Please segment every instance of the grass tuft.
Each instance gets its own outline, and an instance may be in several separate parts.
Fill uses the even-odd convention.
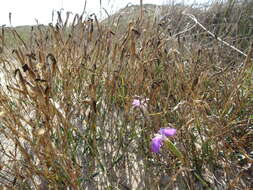
[[[252,3],[248,1],[238,1],[231,0],[226,2],[215,2],[207,7],[198,7],[179,5],[162,6],[144,5],[127,7],[105,21],[98,21],[95,14],[84,19],[84,15],[76,15],[71,22],[67,14],[66,21],[62,19],[61,11],[57,13],[57,24],[39,25],[21,29],[2,27],[0,35],[1,48],[0,57],[1,82],[0,99],[0,189],[7,189],[195,189],[252,189],[253,117],[253,74],[252,54],[253,50]],[[169,125],[176,129],[178,133],[167,141],[167,146],[162,147],[160,154],[151,153],[151,140],[159,129]],[[134,100],[141,102],[142,106],[132,106]],[[131,17],[119,16],[130,13]]]

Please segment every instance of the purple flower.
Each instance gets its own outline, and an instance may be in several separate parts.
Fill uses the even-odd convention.
[[[152,140],[151,143],[151,151],[155,153],[159,153],[160,151],[161,146],[162,148],[163,142],[163,141],[167,139],[167,137],[174,136],[176,134],[176,130],[175,128],[171,128],[167,127],[168,128],[161,128],[159,131]]]
[[[152,139],[151,146],[151,148],[152,152],[157,153],[161,152],[160,151],[160,149],[163,144],[163,136],[161,135],[159,135],[155,137]]]
[[[132,103],[132,105],[135,109],[135,107],[140,107],[141,105],[141,101],[137,99],[134,99]]]
[[[176,129],[174,128],[161,128],[159,131],[160,134],[166,136],[166,137],[173,136],[176,134]]]
[[[133,100],[132,104],[133,108],[135,108],[140,107],[138,108],[145,109],[147,106],[147,102],[150,100],[147,98],[142,98],[139,96],[135,96],[137,97]]]

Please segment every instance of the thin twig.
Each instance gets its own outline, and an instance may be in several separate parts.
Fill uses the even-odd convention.
[[[187,27],[185,30],[181,31],[174,35],[173,36],[177,37],[179,35],[183,34],[184,33],[188,32],[188,31],[192,30],[194,28],[197,26],[197,23],[195,23],[193,26],[190,27]],[[187,26],[188,26],[188,25]]]
[[[231,48],[239,53],[244,56],[247,57],[247,54],[246,54],[234,46],[223,40],[219,37],[218,37],[214,34],[211,32],[198,21],[194,15],[184,13],[184,15],[188,16],[190,18],[203,29],[214,38],[221,42],[227,46]]]

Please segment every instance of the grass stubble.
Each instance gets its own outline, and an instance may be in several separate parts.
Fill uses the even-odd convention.
[[[207,9],[203,9],[180,5],[164,6],[157,6],[155,10],[143,4],[136,13],[136,17],[128,22],[120,23],[120,15],[105,22],[99,22],[95,16],[76,15],[71,23],[68,18],[64,21],[59,11],[57,15],[57,23],[46,26],[38,25],[31,28],[29,37],[25,39],[13,28],[1,28],[1,50],[0,133],[1,137],[0,148],[0,189],[178,189],[253,189],[252,142],[253,113],[252,72],[253,68],[252,59],[252,23],[247,20],[252,7],[251,3],[230,1],[226,3],[215,2]],[[170,139],[182,155],[181,160],[164,147],[159,155],[150,152],[150,142],[156,131],[165,126],[172,126],[177,129],[177,134]],[[132,107],[132,100],[137,97],[148,99],[145,110]],[[7,29],[16,43],[8,46]]]

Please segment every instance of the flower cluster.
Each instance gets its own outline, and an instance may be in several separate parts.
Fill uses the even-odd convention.
[[[168,137],[173,136],[176,134],[176,130],[177,129],[168,127],[166,128],[161,128],[157,134],[154,135],[156,136],[152,139],[151,146],[151,151],[155,153],[159,153],[162,146],[163,146],[164,142]],[[139,108],[144,111],[147,110],[147,104],[149,100],[148,98],[143,98],[139,96],[135,96],[134,100],[133,98],[132,107],[135,108]],[[175,150],[176,151],[178,152],[179,151]]]
[[[176,134],[176,130],[175,128],[171,128],[167,127],[168,128],[161,128],[159,131],[152,140],[151,145],[151,151],[155,153],[159,153],[164,141],[168,138],[166,137],[174,136]]]

